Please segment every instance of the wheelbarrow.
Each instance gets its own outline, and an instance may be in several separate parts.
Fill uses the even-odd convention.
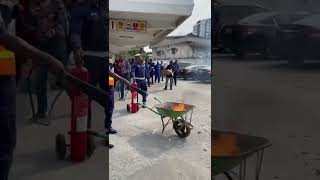
[[[262,137],[258,137],[240,134],[232,132],[212,130],[212,135],[211,139],[212,149],[211,155],[212,161],[212,175],[213,177],[220,174],[224,174],[229,180],[233,179],[229,172],[235,168],[239,166],[239,174],[234,173],[239,177],[238,180],[246,180],[246,161],[251,155],[252,157],[255,153],[257,157],[255,167],[255,180],[259,180],[260,173],[263,159],[263,155],[265,148],[271,146],[271,143],[266,139]],[[237,147],[237,151],[232,152],[226,152],[230,149],[232,149],[232,146],[226,144],[228,143],[222,141],[217,140],[223,136],[226,137],[234,137],[235,141],[231,142]]]
[[[193,109],[196,107],[193,105],[186,104],[174,102],[165,102],[163,104],[160,100],[155,97],[153,98],[159,102],[159,104],[157,104],[151,108],[147,106],[145,106],[146,108],[159,115],[161,119],[162,123],[162,134],[169,123],[173,123],[173,128],[177,134],[180,138],[184,138],[190,135],[191,131],[191,129],[193,129],[192,123],[192,119]]]

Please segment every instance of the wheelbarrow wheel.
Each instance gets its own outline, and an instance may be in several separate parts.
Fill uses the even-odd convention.
[[[90,157],[91,157],[91,156],[94,152],[96,147],[95,144],[94,137],[90,135],[88,135],[87,144],[87,156]]]
[[[66,155],[66,143],[65,136],[62,134],[57,134],[55,138],[55,142],[57,159],[60,160],[64,160]]]
[[[184,138],[190,135],[191,131],[191,129],[189,125],[182,120],[178,120],[173,123],[173,127],[175,131],[180,138]]]
[[[127,104],[127,112],[130,113],[131,109],[130,104]]]

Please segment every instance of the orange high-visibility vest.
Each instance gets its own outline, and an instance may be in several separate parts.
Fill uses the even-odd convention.
[[[6,49],[2,46],[0,44],[0,76],[15,76],[16,74],[16,64],[15,57],[14,53]]]
[[[114,86],[114,77],[113,79],[110,75],[109,77],[109,86]]]

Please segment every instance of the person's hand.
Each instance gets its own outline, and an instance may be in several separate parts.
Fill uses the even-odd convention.
[[[83,58],[84,54],[82,49],[80,48],[76,50],[75,49],[74,55],[75,61],[77,65],[83,65]]]

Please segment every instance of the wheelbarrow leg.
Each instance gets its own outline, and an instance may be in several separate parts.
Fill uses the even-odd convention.
[[[162,135],[166,127],[172,119],[171,117],[165,125],[164,122],[163,117],[161,117],[162,122],[163,126],[162,133]]]
[[[239,180],[245,180],[246,176],[246,158],[242,159],[244,160],[241,160],[239,171]]]
[[[224,174],[227,178],[229,180],[233,180],[233,179],[228,172],[224,172]]]
[[[161,134],[163,134],[165,128],[164,123],[163,117],[161,116],[162,123],[163,127]]]
[[[255,180],[259,180],[259,177],[261,169],[263,157],[264,150],[262,148],[262,150],[257,152],[257,160],[256,165],[255,176]]]

